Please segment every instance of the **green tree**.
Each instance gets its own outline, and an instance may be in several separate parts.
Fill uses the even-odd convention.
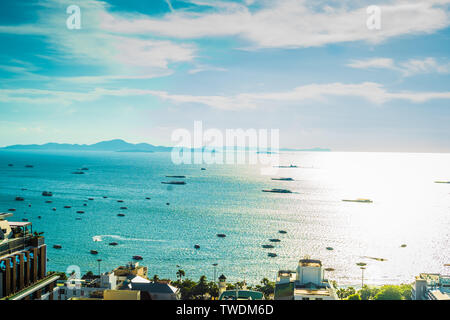
[[[181,269],[179,269],[176,274],[180,281],[183,279],[181,278],[185,276],[185,271]]]
[[[214,282],[209,282],[208,285],[207,293],[212,297],[218,298],[219,294],[219,290],[218,285]]]
[[[401,284],[399,287],[401,294],[404,300],[412,300],[412,286],[408,284]]]
[[[364,285],[363,288],[358,291],[359,294],[362,300],[372,300],[379,290],[379,288],[373,287],[369,287],[368,285]]]
[[[348,300],[361,300],[361,298],[359,294],[357,293],[350,295],[345,299]]]
[[[201,296],[203,300],[205,294],[208,292],[208,285],[206,276],[202,275],[204,276],[201,276],[197,284],[193,289],[193,292],[194,296]]]
[[[156,274],[155,274],[152,279],[153,281],[154,282],[160,281],[159,280],[159,276]]]
[[[397,286],[389,285],[385,285],[384,287],[383,285],[373,299],[378,300],[402,300],[403,298],[402,293],[399,287]]]
[[[340,300],[341,299],[346,299],[347,297],[356,293],[356,291],[353,287],[350,287],[346,288],[341,288],[336,291],[338,292],[336,292]]]

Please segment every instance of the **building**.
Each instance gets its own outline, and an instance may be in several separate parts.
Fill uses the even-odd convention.
[[[247,290],[247,286],[244,280],[243,285],[240,289],[232,290],[227,290],[226,277],[222,274],[219,278],[219,300],[263,300],[264,296],[262,292],[257,291]]]
[[[450,276],[446,275],[434,274],[426,273],[422,273],[415,278],[415,283],[413,284],[412,295],[412,300],[450,300]]]
[[[144,266],[140,266],[138,262],[129,262],[124,266],[120,266],[113,270],[113,272],[117,277],[118,281],[122,282],[126,280],[131,276],[138,276],[143,278],[147,278],[148,276],[148,268]]]
[[[278,273],[275,289],[275,300],[338,300],[336,290],[324,276],[324,270],[320,260],[314,260],[307,257],[300,260],[296,271],[284,270],[280,270]]]
[[[47,254],[46,256],[47,247],[44,241],[44,237],[36,233],[33,235],[31,222],[16,222],[5,220],[13,215],[12,213],[0,213],[0,299],[11,300],[53,300],[58,298],[58,288],[56,285],[59,276],[55,274],[47,274]]]
[[[59,287],[59,300],[66,300],[78,298],[98,297],[102,297],[105,290],[115,290],[118,286],[118,280],[116,275],[112,272],[107,272],[98,276],[84,277],[78,280],[76,274],[71,275],[67,280],[62,282]]]
[[[139,276],[134,277],[129,279],[123,283],[122,289],[128,290],[132,290],[141,291],[141,300],[180,300],[180,296],[181,294],[179,288],[172,286],[169,281],[151,281],[146,279]]]

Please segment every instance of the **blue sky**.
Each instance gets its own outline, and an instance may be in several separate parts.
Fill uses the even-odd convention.
[[[150,1],[134,0],[52,0],[0,1],[0,145],[42,143],[50,142],[93,143],[103,140],[119,138],[132,142],[172,145],[171,134],[178,127],[192,130],[194,121],[202,119],[204,128],[233,129],[280,129],[280,146],[304,148],[319,146],[346,151],[450,152],[450,117],[449,0],[417,1],[413,0],[395,1],[254,0],[232,1],[187,0],[183,1],[155,0]],[[66,7],[74,4],[81,8],[81,30],[68,30]],[[378,5],[381,10],[381,30],[369,30],[366,25],[368,5]]]

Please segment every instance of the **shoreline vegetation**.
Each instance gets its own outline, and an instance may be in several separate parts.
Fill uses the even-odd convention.
[[[336,293],[340,300],[412,300],[412,284],[388,285],[374,286],[364,285],[360,290],[353,287],[339,288],[336,281],[332,281],[332,285],[337,289]],[[181,300],[217,300],[219,297],[219,287],[217,283],[213,281],[209,281],[204,274],[196,281],[185,277],[185,271],[181,269],[177,271],[177,280],[165,279],[161,279],[156,274],[148,280],[155,282],[170,282],[170,284],[180,289]],[[226,290],[248,290],[261,292],[266,300],[273,300],[275,289],[275,282],[271,281],[267,278],[263,278],[258,285],[248,285],[244,281],[226,284]],[[67,275],[63,272],[54,272],[60,276],[60,280],[68,280]],[[95,276],[92,271],[88,271],[82,278]]]

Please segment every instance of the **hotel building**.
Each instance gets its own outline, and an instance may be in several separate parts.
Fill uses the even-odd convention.
[[[275,289],[275,300],[338,300],[335,288],[330,283],[327,279],[324,278],[324,270],[321,261],[310,259],[307,257],[300,260],[296,271],[284,270],[280,270],[278,273]]]
[[[44,241],[44,237],[38,234],[33,234],[31,222],[16,222],[5,220],[13,215],[10,213],[0,213],[0,300],[52,300],[58,298],[56,282],[60,276],[53,274],[47,275],[47,258],[46,251],[47,247]]]

